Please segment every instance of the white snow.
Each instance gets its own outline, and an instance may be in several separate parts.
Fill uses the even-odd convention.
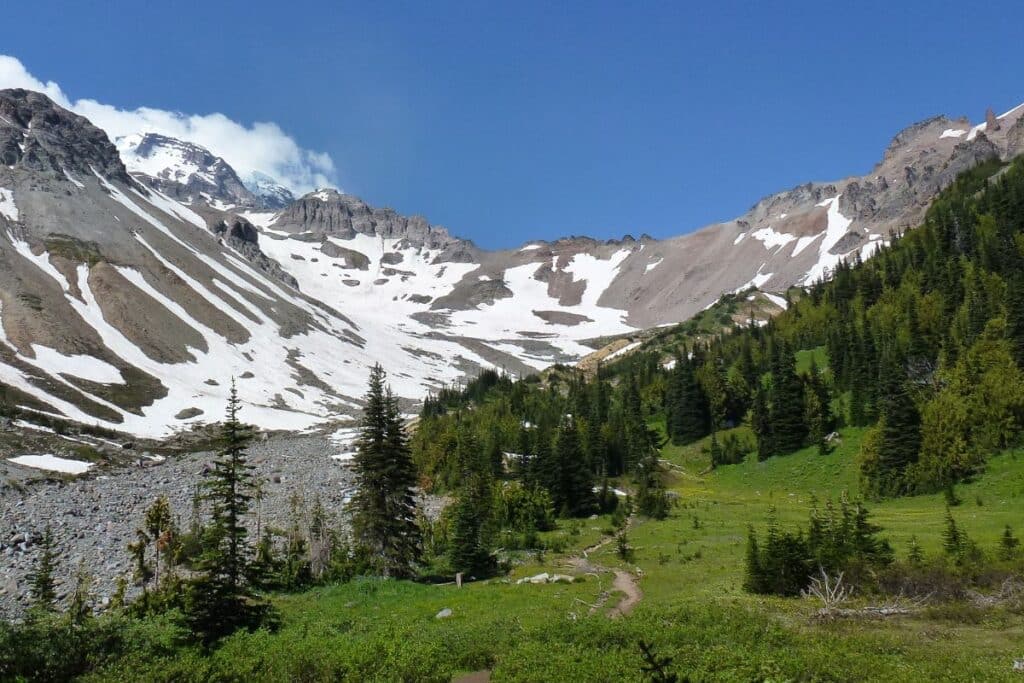
[[[542,247],[538,244],[527,244],[518,251],[523,252],[539,249]]]
[[[273,212],[243,212],[239,214],[253,225],[263,230],[267,230],[277,217],[279,213]],[[280,231],[276,231],[278,234],[287,235],[287,233]]]
[[[752,287],[760,289],[764,284],[770,280],[774,273],[764,273],[762,272],[766,265],[766,262],[762,263],[754,277],[744,284],[734,290],[735,295],[741,293]],[[710,308],[714,302],[707,307]]]
[[[1006,112],[1002,114],[997,117],[998,119],[1002,119],[1010,115],[1023,107],[1024,107],[1024,102],[1014,107]]]
[[[604,358],[605,362],[625,355],[642,346],[642,341],[638,341],[629,344],[615,351]]]
[[[797,242],[790,257],[795,257],[803,251],[808,246],[823,235],[826,233],[824,232],[811,236],[800,237]]]
[[[645,270],[645,274],[653,270],[663,262],[664,258],[660,257],[655,261],[646,265]]]
[[[146,197],[133,188],[133,193],[143,200],[166,213],[205,230],[207,227],[205,220],[192,210],[181,203],[166,196],[155,189],[149,188],[150,197]]]
[[[839,210],[839,201],[841,195],[824,200],[817,206],[827,206],[827,227],[818,251],[819,257],[817,262],[808,271],[801,281],[802,284],[810,284],[826,276],[842,259],[842,255],[836,255],[829,252],[849,230],[852,220],[842,215]]]
[[[34,468],[71,474],[82,474],[88,471],[93,465],[92,463],[59,457],[52,454],[42,454],[40,455],[25,455],[9,458],[10,462],[20,465]]]
[[[751,237],[760,241],[764,244],[766,249],[771,249],[777,247],[783,247],[787,244],[797,239],[796,236],[790,234],[777,232],[770,225],[768,227],[752,232]]]
[[[0,214],[9,220],[15,222],[19,220],[19,212],[14,200],[13,191],[8,189],[0,188]]]
[[[618,497],[627,497],[629,493],[625,491],[618,488],[612,488],[608,489]],[[599,493],[602,491],[602,487],[596,486],[592,488],[595,493]],[[505,454],[508,455],[513,455],[511,454]]]
[[[45,426],[33,424],[21,419],[13,420],[13,424],[20,427],[48,433],[56,434],[55,430]]]
[[[75,178],[68,172],[66,168],[62,168],[63,173],[67,179],[80,189],[85,188],[84,184]]]
[[[777,306],[785,310],[789,307],[785,298],[776,294],[766,292],[762,292],[765,298],[767,299]]]
[[[48,253],[44,251],[38,255],[33,253],[27,242],[15,238],[12,234],[8,233],[7,237],[17,253],[36,265],[37,267],[57,282],[66,293],[70,290],[70,286],[67,280],[62,273],[55,268],[50,261]]]
[[[966,130],[958,129],[946,129],[940,134],[939,138],[958,138],[968,133]]]
[[[101,184],[110,194],[113,199],[124,207],[190,252],[196,251],[193,247],[182,240],[170,230],[171,229],[136,204],[118,188],[107,181],[100,173],[93,169],[93,172],[99,180]]]
[[[882,246],[888,246],[889,242],[888,240],[873,239],[861,247],[860,252],[861,259],[865,260],[875,255]],[[878,236],[872,235],[873,238]]]
[[[976,138],[978,133],[984,131],[987,126],[987,121],[983,121],[983,122],[972,127],[969,131],[967,135],[966,140],[970,141]]]
[[[86,355],[63,355],[54,349],[33,343],[32,348],[35,354],[36,364],[47,369],[51,373],[55,372],[74,376],[86,380],[102,384],[125,384],[118,369],[102,360]]]
[[[747,232],[743,232],[738,235],[735,239],[733,243],[734,246],[739,244],[745,237]]]
[[[635,331],[625,320],[626,311],[597,303],[635,249],[619,249],[606,258],[578,253],[559,268],[559,258],[524,264],[495,274],[514,294],[478,309],[439,312],[448,319],[448,328],[435,328],[410,317],[413,313],[430,311],[430,303],[408,301],[411,292],[437,300],[481,268],[476,263],[431,263],[437,252],[413,247],[403,240],[358,234],[352,239],[330,238],[332,242],[367,255],[370,271],[358,273],[359,286],[346,287],[348,269],[319,250],[319,244],[289,238],[285,232],[267,229],[277,215],[269,212],[247,213],[246,218],[265,231],[260,247],[298,280],[301,292],[270,278],[236,254],[217,246],[202,218],[186,206],[156,191],[143,194],[107,180],[93,171],[110,197],[99,200],[135,230],[135,241],[191,290],[187,296],[162,286],[145,268],[115,265],[133,294],[166,311],[198,334],[195,348],[185,348],[187,362],[158,362],[106,318],[90,282],[90,266],[81,263],[67,278],[52,265],[48,253],[33,254],[27,243],[7,235],[16,253],[34,264],[60,287],[70,308],[108,349],[110,362],[86,355],[64,355],[49,347],[35,346],[35,358],[24,358],[34,369],[24,371],[0,361],[0,380],[43,402],[58,416],[144,436],[161,437],[189,424],[220,420],[232,377],[236,377],[244,418],[269,429],[303,430],[360,407],[351,397],[361,395],[370,365],[380,361],[389,371],[388,381],[399,396],[416,399],[444,384],[455,383],[468,365],[493,366],[483,356],[459,342],[459,336],[470,336],[539,370],[569,354],[583,356],[592,352],[581,340]],[[75,377],[99,383],[121,383],[120,362],[161,379],[167,395],[133,414],[72,384]],[[39,370],[119,415],[120,420],[99,420],[69,401],[51,395],[34,380]],[[562,306],[533,275],[546,262],[583,285],[582,301]],[[249,339],[232,342],[221,335],[217,321],[199,322],[193,303],[203,302],[248,331]],[[311,315],[314,324],[283,337],[279,314],[291,305]],[[533,311],[573,312],[591,319],[578,325],[551,325]],[[403,257],[398,269],[412,274],[384,277],[383,254],[398,251]],[[324,382],[328,388],[303,383],[295,362]],[[184,408],[199,408],[203,414],[182,421],[174,417]],[[353,449],[342,447],[341,457]]]

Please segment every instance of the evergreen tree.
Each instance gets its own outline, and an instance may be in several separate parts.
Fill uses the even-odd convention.
[[[807,426],[805,422],[804,387],[795,369],[795,356],[787,344],[779,340],[773,348],[771,373],[770,403],[769,410],[774,449],[781,454],[787,454],[803,447],[807,437]]]
[[[690,443],[706,435],[710,427],[710,411],[708,399],[697,378],[695,363],[685,351],[676,356],[676,363],[671,375],[671,400],[669,429],[672,440],[677,444],[685,444]]]
[[[72,624],[80,626],[93,615],[92,596],[91,592],[92,578],[86,569],[83,561],[79,565],[76,571],[75,582],[75,587],[70,598],[68,609],[68,616]]]
[[[880,440],[877,465],[874,474],[876,480],[871,482],[873,490],[880,495],[894,495],[904,492],[906,469],[917,460],[921,444],[921,416],[907,388],[905,371],[891,360],[884,365],[880,422]]]
[[[593,481],[590,473],[585,464],[575,421],[569,415],[562,419],[555,442],[553,455],[558,474],[555,488],[550,491],[556,509],[574,517],[589,514],[596,509],[596,497],[593,491]]]
[[[922,549],[915,535],[912,535],[910,541],[908,555],[908,562],[914,566],[919,566],[923,564],[924,558]]]
[[[751,414],[751,425],[755,433],[758,460],[763,461],[774,455],[778,452],[775,442],[773,426],[767,403],[767,393],[762,385],[758,385],[754,395],[754,399]]]
[[[371,371],[354,464],[359,486],[353,500],[353,530],[356,543],[371,556],[385,576],[410,576],[420,554],[420,533],[416,521],[416,508],[413,488],[416,482],[416,474],[397,400],[385,383],[385,372],[378,363]]]
[[[1010,342],[1013,359],[1019,368],[1024,369],[1024,273],[1018,269],[1014,271],[1008,279],[1006,285],[1004,306],[1006,311],[1006,336]]]
[[[460,429],[459,440],[460,461],[464,462],[461,488],[453,512],[449,551],[450,562],[454,570],[479,578],[494,572],[495,564],[490,545],[490,522],[494,512],[492,477],[489,471],[482,464],[476,454],[479,450],[477,441],[471,429],[462,424]]]
[[[32,572],[29,578],[29,591],[33,609],[46,612],[55,611],[57,598],[54,574],[56,566],[56,552],[51,528],[48,524],[44,531],[39,547],[39,554]]]
[[[266,606],[256,601],[251,586],[251,552],[245,520],[249,512],[256,480],[247,459],[246,447],[251,438],[251,430],[239,421],[240,403],[232,381],[226,417],[221,429],[221,448],[203,485],[203,500],[210,505],[210,521],[202,531],[202,551],[195,565],[196,574],[190,582],[186,603],[186,618],[194,633],[208,644],[242,626],[255,627],[266,610]]]
[[[156,581],[156,589],[160,590],[161,568],[165,564],[164,571],[168,571],[170,562],[167,551],[172,547],[175,535],[173,527],[173,521],[169,502],[166,496],[161,496],[145,511],[144,520],[144,529],[147,535],[154,543],[155,558],[153,571]]]
[[[828,390],[820,375],[817,364],[812,357],[811,364],[806,381],[805,404],[805,421],[808,427],[808,436],[811,443],[817,446],[819,454],[825,455],[829,452],[827,438],[833,427]]]
[[[1019,539],[1015,537],[1010,526],[1006,525],[1000,539],[999,556],[1001,560],[1008,561],[1012,560],[1016,557],[1020,543]]]
[[[947,505],[945,519],[945,528],[943,532],[943,546],[945,553],[949,556],[959,558],[963,554],[965,546],[966,540],[964,533],[960,530],[954,519],[948,506]]]
[[[637,479],[638,485],[636,497],[636,505],[639,513],[653,519],[664,519],[669,514],[670,501],[661,478],[661,470],[656,451],[652,449],[648,456],[640,462],[637,468]]]
[[[749,592],[759,594],[766,592],[766,586],[767,582],[764,573],[764,569],[761,564],[761,554],[756,534],[752,525],[748,529],[748,536],[745,559],[744,589]]]
[[[607,399],[604,384],[600,377],[600,366],[598,366],[598,375],[593,383],[593,394],[589,406],[589,413],[587,419],[587,450],[591,468],[595,473],[608,476],[608,450],[602,428],[607,419]]]
[[[850,539],[851,549],[851,554],[857,561],[876,566],[885,566],[893,561],[893,551],[888,541],[877,538],[877,534],[882,530],[880,526],[876,525],[869,521],[869,511],[859,500],[855,505],[853,516],[852,534]]]
[[[712,468],[716,468],[723,463],[723,452],[720,444],[717,438],[717,431],[712,431],[708,450]]]
[[[146,553],[150,540],[144,529],[138,528],[136,531],[136,542],[128,544],[127,548],[135,566],[134,573],[134,577],[142,588],[144,593],[147,591],[148,584],[153,576],[153,570],[148,561]]]

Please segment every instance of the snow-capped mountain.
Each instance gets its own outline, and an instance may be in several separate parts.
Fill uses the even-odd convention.
[[[268,428],[299,429],[357,409],[369,366],[381,361],[397,394],[413,401],[484,366],[526,372],[588,354],[593,339],[687,319],[727,292],[754,286],[773,293],[826,276],[839,259],[857,252],[868,257],[893,229],[914,225],[935,193],[960,172],[981,160],[1024,152],[1024,119],[1019,108],[973,127],[968,121],[934,118],[900,132],[870,175],[829,183],[810,183],[761,200],[741,218],[665,241],[643,238],[604,242],[580,237],[528,243],[517,249],[487,252],[424,219],[370,206],[357,198],[328,188],[274,204],[257,196],[224,160],[195,145],[153,135],[110,142],[102,131],[36,92],[0,90],[0,381],[10,399],[28,408],[143,435],[159,436],[192,423],[219,419],[232,376],[246,405],[245,418]]]
[[[295,198],[291,191],[269,176],[257,171],[249,174],[243,181],[246,188],[259,199],[262,207],[271,210],[281,209],[293,202]]]
[[[222,210],[237,208],[264,209],[280,209],[291,200],[291,193],[269,177],[261,174],[244,183],[226,161],[198,145],[155,133],[143,133],[116,138],[115,143],[128,171],[144,183],[179,201],[189,204],[203,203]]]

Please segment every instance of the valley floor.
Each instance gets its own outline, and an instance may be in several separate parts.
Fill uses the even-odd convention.
[[[753,460],[707,472],[701,445],[664,449],[678,503],[666,521],[634,520],[627,533],[634,554],[628,563],[620,560],[607,517],[562,522],[548,539],[565,550],[528,558],[508,577],[456,587],[367,579],[273,598],[283,617],[278,633],[235,634],[210,655],[173,646],[175,627],[161,620],[133,625],[136,650],[96,673],[94,680],[340,680],[449,681],[473,672],[488,671],[493,681],[643,681],[639,642],[649,643],[659,657],[671,657],[670,670],[697,680],[1014,681],[1014,660],[1024,659],[1024,617],[1019,603],[983,607],[970,601],[916,606],[910,614],[883,618],[860,616],[821,621],[816,600],[755,597],[742,591],[744,549],[748,524],[763,532],[765,513],[774,505],[783,527],[805,523],[813,496],[821,503],[858,490],[856,459],[861,432],[848,429],[832,454],[820,457],[813,449],[759,463]],[[992,459],[984,476],[956,490],[964,502],[951,510],[959,525],[984,548],[994,547],[1005,523],[1019,528],[1024,518],[1024,452],[1009,452]],[[871,504],[874,521],[883,526],[899,557],[905,557],[910,536],[916,536],[927,557],[940,553],[945,500],[937,494]],[[575,582],[516,583],[541,573],[577,575]],[[854,596],[848,608],[871,605],[872,598]]]

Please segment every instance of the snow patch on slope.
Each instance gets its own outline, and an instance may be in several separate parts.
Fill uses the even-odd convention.
[[[17,222],[19,219],[19,212],[14,200],[13,191],[8,189],[0,188],[0,214],[12,222]]]
[[[54,349],[33,343],[32,348],[35,354],[35,361],[50,372],[65,374],[89,381],[104,384],[125,384],[120,371],[115,367],[104,361],[88,355],[64,355]]]
[[[751,237],[760,241],[764,244],[766,249],[772,249],[776,247],[782,247],[797,239],[796,236],[790,234],[777,232],[770,225],[768,227],[752,232]]]
[[[818,251],[819,256],[818,260],[808,271],[801,281],[802,284],[811,284],[825,277],[842,259],[842,255],[836,255],[829,252],[848,231],[853,220],[842,215],[839,210],[839,201],[841,194],[821,202],[816,206],[827,206],[827,227]]]
[[[92,467],[92,463],[59,457],[52,454],[42,454],[40,455],[25,455],[9,458],[9,462],[28,467],[76,475],[85,473]]]

